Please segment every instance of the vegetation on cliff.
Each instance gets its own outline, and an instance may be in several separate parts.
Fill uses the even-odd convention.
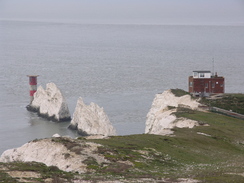
[[[243,172],[244,160],[244,133],[243,135],[244,125],[243,120],[233,118],[214,113],[209,113],[196,111],[180,112],[176,115],[199,121],[209,124],[209,126],[198,126],[191,129],[187,128],[175,128],[174,136],[166,136],[143,134],[139,135],[119,136],[115,136],[108,139],[85,140],[98,143],[104,145],[99,147],[96,153],[103,155],[110,162],[101,164],[97,163],[95,159],[91,157],[83,162],[87,164],[88,172],[84,174],[80,174],[70,173],[66,175],[63,171],[59,171],[52,167],[50,172],[58,172],[53,175],[45,175],[46,178],[57,179],[68,182],[72,179],[91,180],[97,181],[100,180],[119,180],[123,182],[147,179],[146,183],[152,180],[177,182],[181,178],[193,179],[202,182],[244,182]],[[15,163],[1,163],[1,180],[7,180],[8,172],[13,171],[11,167],[16,167]],[[39,163],[30,165],[27,162],[25,166],[29,167],[28,171],[42,172],[43,170],[39,170],[35,168]],[[44,171],[51,169],[43,166]],[[20,167],[18,171],[23,171]],[[41,179],[36,178],[37,182]]]
[[[75,179],[74,178],[75,174],[73,173],[63,171],[54,166],[49,166],[49,167],[42,163],[32,162],[19,162],[1,163],[0,161],[0,182],[7,183],[28,182],[48,182],[46,181],[58,183],[59,182],[70,182]]]
[[[181,89],[171,89],[171,91],[176,97],[180,97],[186,95],[191,93],[185,91]]]
[[[51,182],[73,182],[77,181],[90,182],[114,181],[121,182],[180,182],[186,180],[189,182],[214,183],[235,182],[244,182],[244,132],[244,120],[233,118],[216,113],[196,111],[188,108],[183,111],[180,107],[175,114],[178,117],[183,117],[197,121],[201,124],[209,124],[197,126],[193,128],[173,128],[174,135],[166,136],[147,134],[143,134],[123,136],[114,136],[107,139],[87,139],[80,137],[75,140],[68,140],[65,138],[53,138],[54,142],[63,143],[66,148],[70,150],[70,153],[83,154],[81,147],[78,152],[75,147],[79,146],[79,142],[93,142],[100,144],[94,153],[104,157],[107,161],[100,163],[92,156],[86,158],[83,162],[87,167],[87,172],[78,174],[77,172],[68,173],[60,170],[55,166],[48,167],[41,163],[30,162],[28,163],[19,162],[5,163],[0,163],[0,182],[44,182],[48,180]],[[227,107],[232,98],[226,99],[224,95],[222,102]],[[243,96],[236,95],[237,100],[240,105]],[[21,177],[19,172],[23,172]],[[34,171],[34,175],[29,173]],[[27,174],[30,176],[22,176]],[[209,101],[214,103],[214,100]]]
[[[243,120],[240,120],[213,113],[208,113],[193,111],[192,112],[182,113],[177,114],[177,115],[210,124],[207,126],[199,126],[191,129],[187,128],[174,128],[175,136],[169,137],[154,135],[138,135],[115,137],[105,140],[93,140],[96,142],[104,145],[99,153],[104,153],[106,157],[116,160],[118,159],[132,162],[134,165],[130,167],[126,167],[124,171],[118,172],[105,171],[110,173],[126,175],[128,177],[151,177],[159,180],[163,177],[166,177],[172,181],[175,181],[179,178],[189,178],[196,179],[202,182],[227,182],[231,181],[238,182],[244,181],[243,173],[244,159],[244,133],[243,135],[244,125]],[[96,170],[101,172],[106,170],[106,168],[96,167]]]
[[[210,106],[215,107],[221,108],[226,110],[230,110],[234,112],[239,113],[244,115],[244,94],[222,94],[224,95],[219,95],[219,97],[212,98],[208,99],[209,98],[203,98],[201,102],[205,104]]]

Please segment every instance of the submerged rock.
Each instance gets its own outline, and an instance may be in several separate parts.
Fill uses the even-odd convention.
[[[42,86],[39,86],[37,90],[34,95],[34,98],[30,105],[27,106],[27,110],[31,111],[36,112],[41,116],[55,121],[66,121],[71,120],[71,116],[65,99],[61,92],[54,83],[48,83],[46,86],[46,90],[44,90]]]
[[[74,114],[73,113],[73,118],[69,127],[71,129],[78,130],[78,132],[82,135],[95,135],[112,136],[116,135],[116,131],[115,129],[110,122],[108,117],[105,113],[102,107],[101,109],[97,104],[93,103],[89,104],[91,105],[86,105],[83,101],[81,97],[80,97],[77,102],[77,103]]]
[[[184,118],[178,118],[172,113],[176,112],[177,108],[177,107],[181,107],[194,110],[198,109],[199,104],[200,105],[197,101],[192,99],[190,95],[186,95],[179,97],[175,96],[171,91],[172,90],[169,90],[165,91],[161,94],[157,94],[154,99],[150,110],[147,115],[147,119],[146,124],[145,133],[151,134],[166,135],[172,134],[173,132],[171,129],[175,127],[183,128],[184,127],[192,128],[195,126],[199,125],[197,121],[192,120]]]

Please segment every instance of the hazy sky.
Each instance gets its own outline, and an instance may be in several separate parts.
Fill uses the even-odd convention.
[[[65,21],[69,21],[85,23],[127,23],[150,24],[244,24],[244,0],[0,0],[0,19],[19,19],[32,20]]]

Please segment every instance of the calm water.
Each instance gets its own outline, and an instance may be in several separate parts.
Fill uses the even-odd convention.
[[[0,21],[0,89],[1,93],[0,98],[0,153],[7,149],[19,146],[33,139],[49,137],[56,133],[75,137],[76,133],[67,129],[68,123],[55,123],[39,118],[34,114],[26,111],[25,107],[29,102],[28,74],[38,74],[38,85],[44,86],[49,82],[54,82],[62,91],[68,103],[72,115],[73,114],[77,99],[81,96],[87,104],[94,102],[104,108],[119,135],[123,135],[139,133],[144,133],[146,117],[155,94],[171,88],[181,88],[187,90],[187,80],[194,70],[213,70],[213,57],[214,59],[214,70],[226,78],[226,92],[244,92],[244,26],[205,26],[149,25],[96,25],[14,21]]]

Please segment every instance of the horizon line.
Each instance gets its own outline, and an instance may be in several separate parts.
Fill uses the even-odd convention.
[[[31,19],[5,18],[0,18],[0,21],[10,21],[27,22],[31,22],[50,23],[69,24],[75,24],[94,25],[153,25],[158,26],[163,25],[167,25],[178,26],[176,25],[183,26],[244,26],[244,22],[228,22],[222,23],[224,22],[217,23],[219,22],[197,23],[175,23],[177,22],[171,23],[135,23],[137,22],[131,23],[124,23],[106,22],[94,22],[84,21],[65,19]]]

